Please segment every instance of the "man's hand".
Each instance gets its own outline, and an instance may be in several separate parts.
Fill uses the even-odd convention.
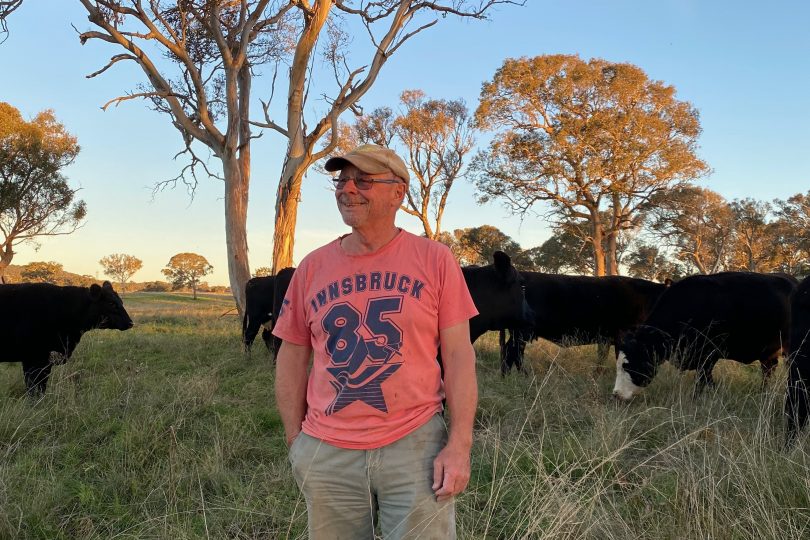
[[[300,428],[299,430],[291,434],[286,434],[286,441],[287,449],[291,447],[295,440],[301,432]]]
[[[470,448],[462,445],[452,445],[448,444],[437,456],[434,461],[434,481],[432,487],[439,503],[449,499],[460,493],[467,487],[471,475]]]

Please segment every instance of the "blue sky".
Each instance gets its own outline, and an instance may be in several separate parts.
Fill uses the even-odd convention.
[[[673,0],[554,1],[528,0],[526,7],[502,6],[492,12],[491,22],[446,19],[402,46],[383,68],[378,81],[362,102],[366,110],[397,103],[401,90],[421,88],[432,98],[463,99],[474,109],[483,82],[490,79],[505,58],[563,53],[637,64],[653,78],[676,86],[678,98],[692,102],[700,112],[703,131],[699,153],[714,171],[701,183],[729,199],[747,197],[762,199],[784,198],[810,189],[810,7],[810,3],[795,0],[774,2]],[[113,252],[129,253],[144,260],[144,268],[133,277],[138,281],[161,279],[160,270],[176,252],[191,251],[204,255],[215,268],[210,283],[227,284],[221,181],[203,179],[192,201],[182,186],[151,196],[154,182],[176,176],[184,162],[172,161],[181,144],[180,136],[166,119],[135,100],[103,112],[99,106],[144,81],[138,67],[121,63],[101,76],[89,80],[84,76],[102,67],[119,50],[96,41],[81,47],[76,30],[90,29],[78,0],[28,0],[9,20],[11,35],[0,47],[0,97],[29,117],[49,107],[78,139],[83,151],[66,173],[89,206],[86,225],[73,235],[44,239],[37,251],[31,245],[18,245],[13,265],[40,260],[58,260],[70,271],[103,277],[98,259]],[[248,229],[251,269],[270,265],[275,194],[286,141],[272,131],[254,142]],[[544,218],[529,216],[521,222],[495,202],[482,207],[475,204],[473,187],[461,179],[452,191],[444,220],[445,230],[491,223],[528,248],[541,244],[550,234]],[[296,233],[295,260],[344,231],[326,178],[313,170],[305,180]],[[252,87],[255,98],[267,98],[270,88],[267,78],[258,78]],[[402,214],[399,225],[420,233],[418,222]],[[362,35],[355,46],[358,62],[363,63]]]

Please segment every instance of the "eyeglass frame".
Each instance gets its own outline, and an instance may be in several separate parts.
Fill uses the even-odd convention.
[[[391,184],[406,183],[399,179],[380,179],[368,178],[348,177],[344,178],[338,177],[332,177],[331,179],[336,189],[342,189],[349,180],[353,181],[358,190],[365,191],[371,189],[374,183],[387,184]]]

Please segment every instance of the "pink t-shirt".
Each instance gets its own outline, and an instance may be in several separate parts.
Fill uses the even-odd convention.
[[[467,321],[477,314],[460,268],[447,247],[440,243],[402,231],[391,242],[373,254],[355,256],[344,253],[338,239],[312,252],[303,260],[293,276],[273,333],[284,341],[313,347],[314,358],[307,389],[307,411],[302,428],[305,433],[339,447],[354,449],[371,449],[387,445],[414,431],[442,409],[444,390],[436,357],[439,347],[439,331]]]

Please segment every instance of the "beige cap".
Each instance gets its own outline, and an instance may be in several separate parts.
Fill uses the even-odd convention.
[[[369,174],[378,174],[392,172],[409,184],[409,175],[407,167],[401,158],[393,151],[384,147],[372,144],[366,144],[356,148],[345,155],[330,158],[324,166],[325,170],[331,172],[341,170],[349,163],[355,166],[363,172]]]

